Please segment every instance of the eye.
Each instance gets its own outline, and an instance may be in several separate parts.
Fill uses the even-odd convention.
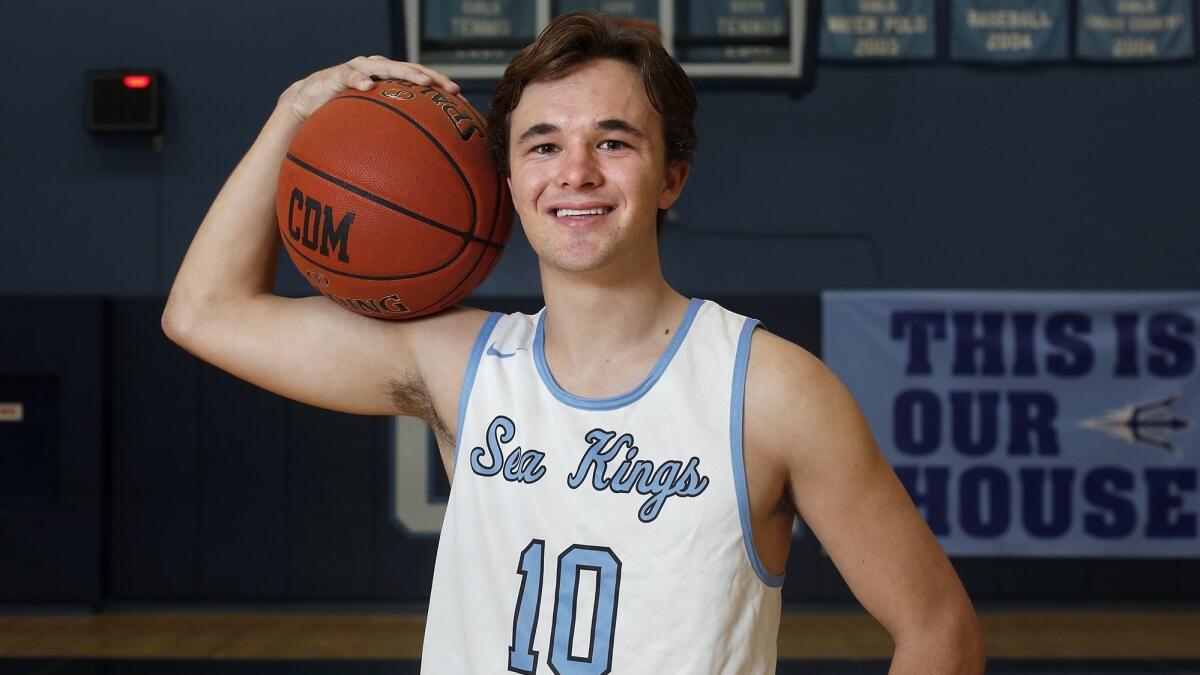
[[[613,151],[625,148],[629,146],[623,141],[612,139],[604,140],[600,145],[601,149]]]
[[[558,149],[555,145],[548,143],[544,143],[532,147],[531,152],[544,155],[552,153]]]

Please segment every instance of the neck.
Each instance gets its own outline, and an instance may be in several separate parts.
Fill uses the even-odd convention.
[[[688,305],[688,300],[669,286],[663,276],[656,251],[636,264],[623,266],[622,271],[602,270],[570,272],[541,263],[540,268],[546,309],[545,350],[553,354],[555,363],[577,372],[604,369],[608,359],[597,361],[595,354],[606,354],[619,361],[649,356],[656,357],[671,339]]]

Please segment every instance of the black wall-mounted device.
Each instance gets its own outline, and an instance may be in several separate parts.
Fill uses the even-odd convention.
[[[162,74],[153,70],[93,70],[86,73],[85,118],[86,129],[91,132],[159,133],[162,125]]]

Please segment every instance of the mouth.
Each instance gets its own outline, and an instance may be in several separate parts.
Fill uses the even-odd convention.
[[[606,215],[612,211],[612,207],[606,206],[595,206],[597,207],[579,208],[559,208],[549,209],[555,218],[559,218],[586,219],[586,218]]]

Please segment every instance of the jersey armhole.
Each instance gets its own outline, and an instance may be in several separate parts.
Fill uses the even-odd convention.
[[[755,328],[761,325],[757,319],[746,318],[740,333],[736,353],[732,385],[730,420],[732,467],[744,545],[751,565],[763,583],[771,587],[778,587],[783,584],[785,575],[771,575],[764,567],[758,555],[751,526],[743,447],[744,398],[751,338]]]
[[[474,343],[465,369],[460,393],[455,435],[454,465],[457,469],[459,450],[462,443],[462,436],[466,413],[478,366],[486,344],[497,322],[503,315],[498,312],[492,312],[483,323]]]

